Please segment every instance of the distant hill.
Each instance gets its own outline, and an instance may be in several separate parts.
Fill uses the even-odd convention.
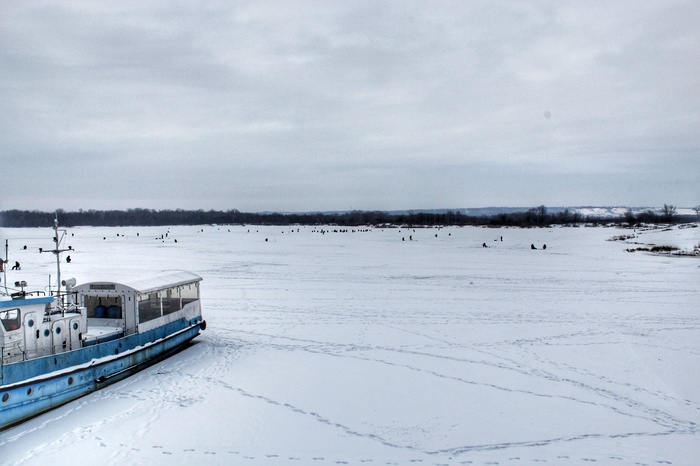
[[[547,212],[551,214],[556,214],[566,211],[578,213],[585,217],[606,218],[617,218],[624,217],[627,211],[630,210],[635,214],[651,211],[657,214],[662,212],[662,207],[638,207],[616,206],[584,206],[552,207],[546,206]],[[479,207],[477,208],[428,209],[400,210],[390,211],[386,212],[391,215],[407,215],[411,212],[416,213],[444,214],[448,212],[458,212],[463,215],[478,217],[490,217],[501,214],[510,214],[526,212],[533,207]],[[677,208],[676,214],[682,216],[692,216],[696,215],[695,211],[691,208]]]

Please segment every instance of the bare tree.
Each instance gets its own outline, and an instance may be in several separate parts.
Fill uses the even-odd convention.
[[[662,210],[663,217],[667,220],[665,221],[671,222],[673,216],[675,215],[676,211],[676,207],[670,204],[664,204]]]
[[[536,210],[538,217],[542,218],[543,219],[545,218],[547,214],[547,210],[546,206],[542,205],[541,205],[537,207]]]
[[[698,222],[700,223],[700,203],[693,208],[694,212],[695,211],[698,218]]]

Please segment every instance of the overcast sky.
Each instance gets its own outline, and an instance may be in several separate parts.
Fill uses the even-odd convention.
[[[671,0],[595,1],[258,1],[22,1],[0,1],[0,148],[3,165],[0,209],[203,209],[257,211],[378,210],[499,206],[662,205],[693,206],[700,203],[700,2]]]

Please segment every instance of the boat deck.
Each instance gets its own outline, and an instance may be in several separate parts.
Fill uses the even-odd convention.
[[[103,342],[118,338],[124,335],[124,329],[115,322],[109,322],[102,324],[90,324],[88,327],[88,331],[83,335],[83,339],[86,345],[88,345]]]

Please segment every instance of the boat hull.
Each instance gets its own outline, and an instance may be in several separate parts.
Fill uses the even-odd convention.
[[[206,323],[200,320],[195,323],[188,322],[183,328],[150,342],[116,354],[92,360],[86,363],[67,367],[42,376],[34,377],[26,381],[0,387],[0,430],[19,423],[123,379],[177,352],[198,335]]]

